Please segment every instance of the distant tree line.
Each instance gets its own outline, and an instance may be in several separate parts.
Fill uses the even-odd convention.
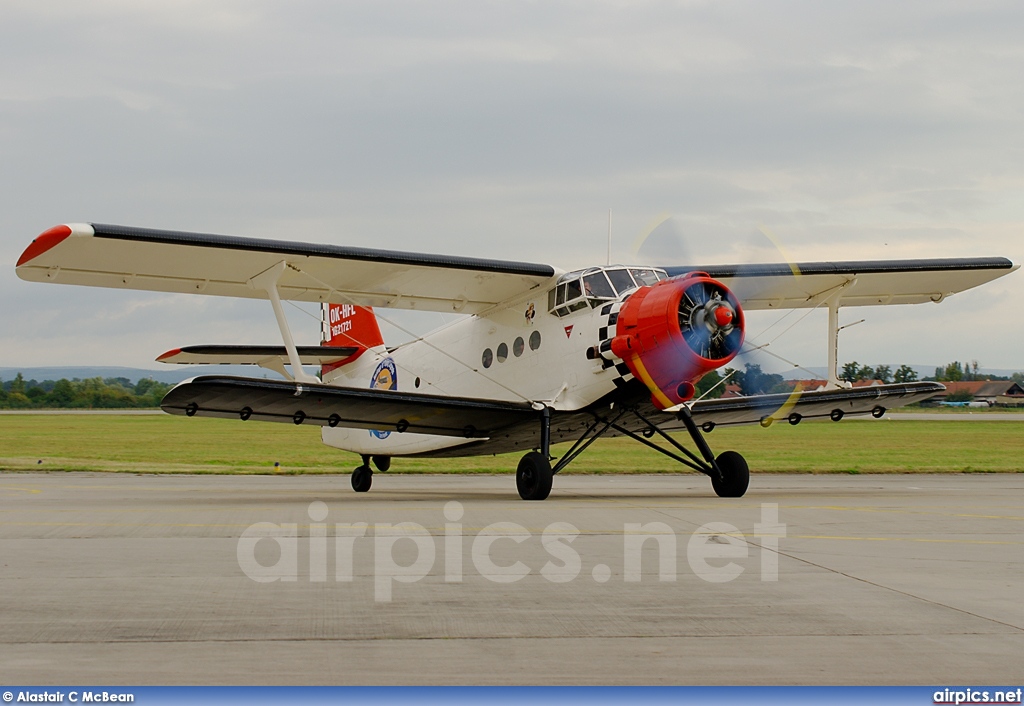
[[[171,386],[145,377],[134,384],[127,378],[95,378],[38,382],[34,379],[26,381],[19,372],[14,379],[0,383],[0,409],[65,408],[94,408],[99,409],[156,407]]]
[[[1014,381],[1024,384],[1024,373],[1018,372],[1010,376],[999,376],[991,374],[980,373],[978,360],[967,363],[954,362],[935,368],[934,376],[926,376],[922,380],[944,382],[973,381]],[[897,371],[893,374],[889,365],[880,365],[876,367],[862,366],[855,361],[843,365],[840,378],[851,382],[867,380],[878,380],[887,384],[891,382],[899,383],[918,381],[918,374],[907,365],[901,365]]]
[[[839,378],[851,382],[878,380],[885,384],[914,382],[919,380],[917,372],[908,365],[902,364],[894,373],[890,365],[879,365],[875,367],[862,365],[854,361],[843,365]]]
[[[936,368],[933,377],[924,378],[928,380],[932,379],[942,382],[971,381],[1013,381],[1024,384],[1024,372],[1016,372],[1009,376],[1001,376],[979,373],[979,365],[977,360],[962,364],[957,361]]]

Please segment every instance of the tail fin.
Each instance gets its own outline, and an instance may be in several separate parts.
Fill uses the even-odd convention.
[[[322,345],[333,347],[345,347],[354,346],[359,350],[343,362],[322,366],[322,378],[338,368],[353,362],[367,350],[385,345],[375,316],[371,307],[365,307],[348,304],[324,303],[323,308]]]

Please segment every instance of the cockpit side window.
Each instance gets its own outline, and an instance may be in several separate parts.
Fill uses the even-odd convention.
[[[583,294],[582,281],[578,278],[566,282],[566,303],[570,311],[574,311],[587,307],[587,302],[582,300]]]
[[[581,281],[577,278],[566,283],[566,290],[565,301],[570,302],[582,296],[583,290],[582,292]]]

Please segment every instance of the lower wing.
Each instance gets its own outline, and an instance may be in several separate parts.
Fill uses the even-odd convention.
[[[693,420],[706,432],[720,425],[760,424],[766,427],[778,420],[785,420],[792,424],[815,418],[839,420],[847,416],[866,415],[881,416],[885,411],[928,399],[946,388],[936,382],[914,382],[849,389],[797,392],[698,401],[691,406]],[[669,432],[684,430],[681,416],[656,409],[651,402],[649,394],[638,380],[632,388],[621,388],[609,397],[578,411],[554,411],[551,420],[551,442],[578,441],[588,429],[600,428],[609,423],[615,424],[601,433],[605,436],[623,436],[626,432],[647,435],[652,425]],[[417,454],[422,456],[447,457],[512,452],[537,447],[539,417],[534,413],[487,439],[479,439],[460,446]]]
[[[413,433],[465,438],[466,444],[416,455],[447,457],[502,453],[534,448],[538,442],[541,414],[529,404],[470,398],[458,398],[376,389],[359,389],[230,376],[202,376],[181,383],[168,392],[161,404],[165,412],[179,415],[267,421]],[[764,427],[779,419],[795,423],[803,419],[822,418],[840,419],[846,416],[874,414],[929,398],[945,389],[939,382],[916,382],[849,389],[810,391],[697,401],[691,408],[694,420],[707,432],[716,426],[759,423]],[[583,410],[551,412],[551,442],[576,441],[588,427],[614,419],[618,427],[639,434],[653,423],[666,432],[684,428],[680,417],[655,410],[644,387],[638,385],[632,390],[625,388]],[[622,415],[623,409],[636,408],[640,415]],[[606,435],[615,436],[624,433],[611,428]]]
[[[914,382],[910,383],[868,386],[850,389],[834,389],[703,400],[693,403],[692,415],[696,423],[705,426],[760,423],[765,427],[778,420],[786,420],[794,424],[805,418],[830,418],[837,421],[847,415],[873,414],[880,417],[887,409],[900,407],[927,399],[945,390],[944,386],[936,382]],[[682,428],[680,423],[667,428]]]
[[[201,376],[183,382],[171,389],[161,402],[162,409],[171,414],[280,422],[385,431],[408,432],[479,439],[497,435],[502,430],[521,422],[539,419],[539,414],[529,404],[407,393],[388,390],[344,388],[321,384],[299,384],[287,381],[227,376]]]

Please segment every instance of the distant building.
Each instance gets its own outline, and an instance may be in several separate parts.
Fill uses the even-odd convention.
[[[964,392],[971,393],[973,403],[985,403],[991,406],[1024,406],[1024,387],[1014,381],[958,381],[956,382],[943,382],[946,391],[935,396],[926,401],[926,404],[935,404],[945,401],[951,395]]]
[[[720,396],[723,398],[728,398],[743,397],[742,390],[739,384],[731,383],[727,383],[725,386],[725,392]]]

